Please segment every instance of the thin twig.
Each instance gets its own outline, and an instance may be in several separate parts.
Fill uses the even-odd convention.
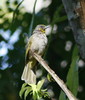
[[[12,23],[13,25],[16,17],[16,14],[18,10],[18,9],[23,2],[25,0],[22,0],[17,6],[14,12],[13,11],[13,16]],[[11,26],[12,26],[12,25],[11,24]]]
[[[29,35],[28,33],[29,37],[30,37],[32,33],[33,29],[34,20],[35,16],[35,11],[37,0],[35,0],[34,7],[33,6],[33,11],[32,18],[29,30]]]
[[[65,93],[69,99],[70,100],[79,100],[70,92],[72,91],[68,90],[67,86],[65,84],[57,75],[47,64],[42,58],[40,58],[42,57],[37,54],[32,52],[32,56],[46,69],[54,79],[61,88]]]

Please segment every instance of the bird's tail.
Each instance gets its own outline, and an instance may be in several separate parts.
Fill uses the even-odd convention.
[[[21,77],[21,80],[24,80],[26,83],[31,84],[36,84],[36,77],[35,70],[30,67],[32,66],[30,60],[27,65],[25,67],[23,73]]]

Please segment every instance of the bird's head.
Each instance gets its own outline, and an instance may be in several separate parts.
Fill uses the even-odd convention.
[[[45,34],[46,33],[46,29],[49,28],[49,24],[48,26],[41,24],[42,25],[37,25],[34,31],[35,32],[40,32],[41,34]]]

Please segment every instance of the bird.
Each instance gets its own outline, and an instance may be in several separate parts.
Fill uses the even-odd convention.
[[[37,63],[38,63],[36,59],[32,57],[34,56],[31,55],[31,51],[36,53],[41,56],[43,56],[45,52],[45,50],[47,46],[48,41],[46,33],[46,29],[49,28],[49,24],[48,26],[41,24],[39,25],[37,25],[34,30],[33,33],[28,40],[26,47],[25,60],[25,65],[21,78],[21,80],[25,81],[25,83],[30,84],[36,84],[36,75]]]

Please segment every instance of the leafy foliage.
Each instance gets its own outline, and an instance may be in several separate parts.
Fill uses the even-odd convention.
[[[33,100],[40,100],[41,98],[43,98],[43,97],[46,98],[46,97],[49,97],[48,93],[46,91],[47,91],[47,89],[41,89],[42,88],[42,86],[44,83],[45,79],[44,79],[38,82],[36,86],[35,84],[29,84],[29,86],[25,83],[22,86],[20,93],[19,94],[22,99],[23,92],[24,93],[24,100],[26,100],[26,98],[28,94],[31,94],[33,96]],[[25,92],[25,93],[24,92]]]

